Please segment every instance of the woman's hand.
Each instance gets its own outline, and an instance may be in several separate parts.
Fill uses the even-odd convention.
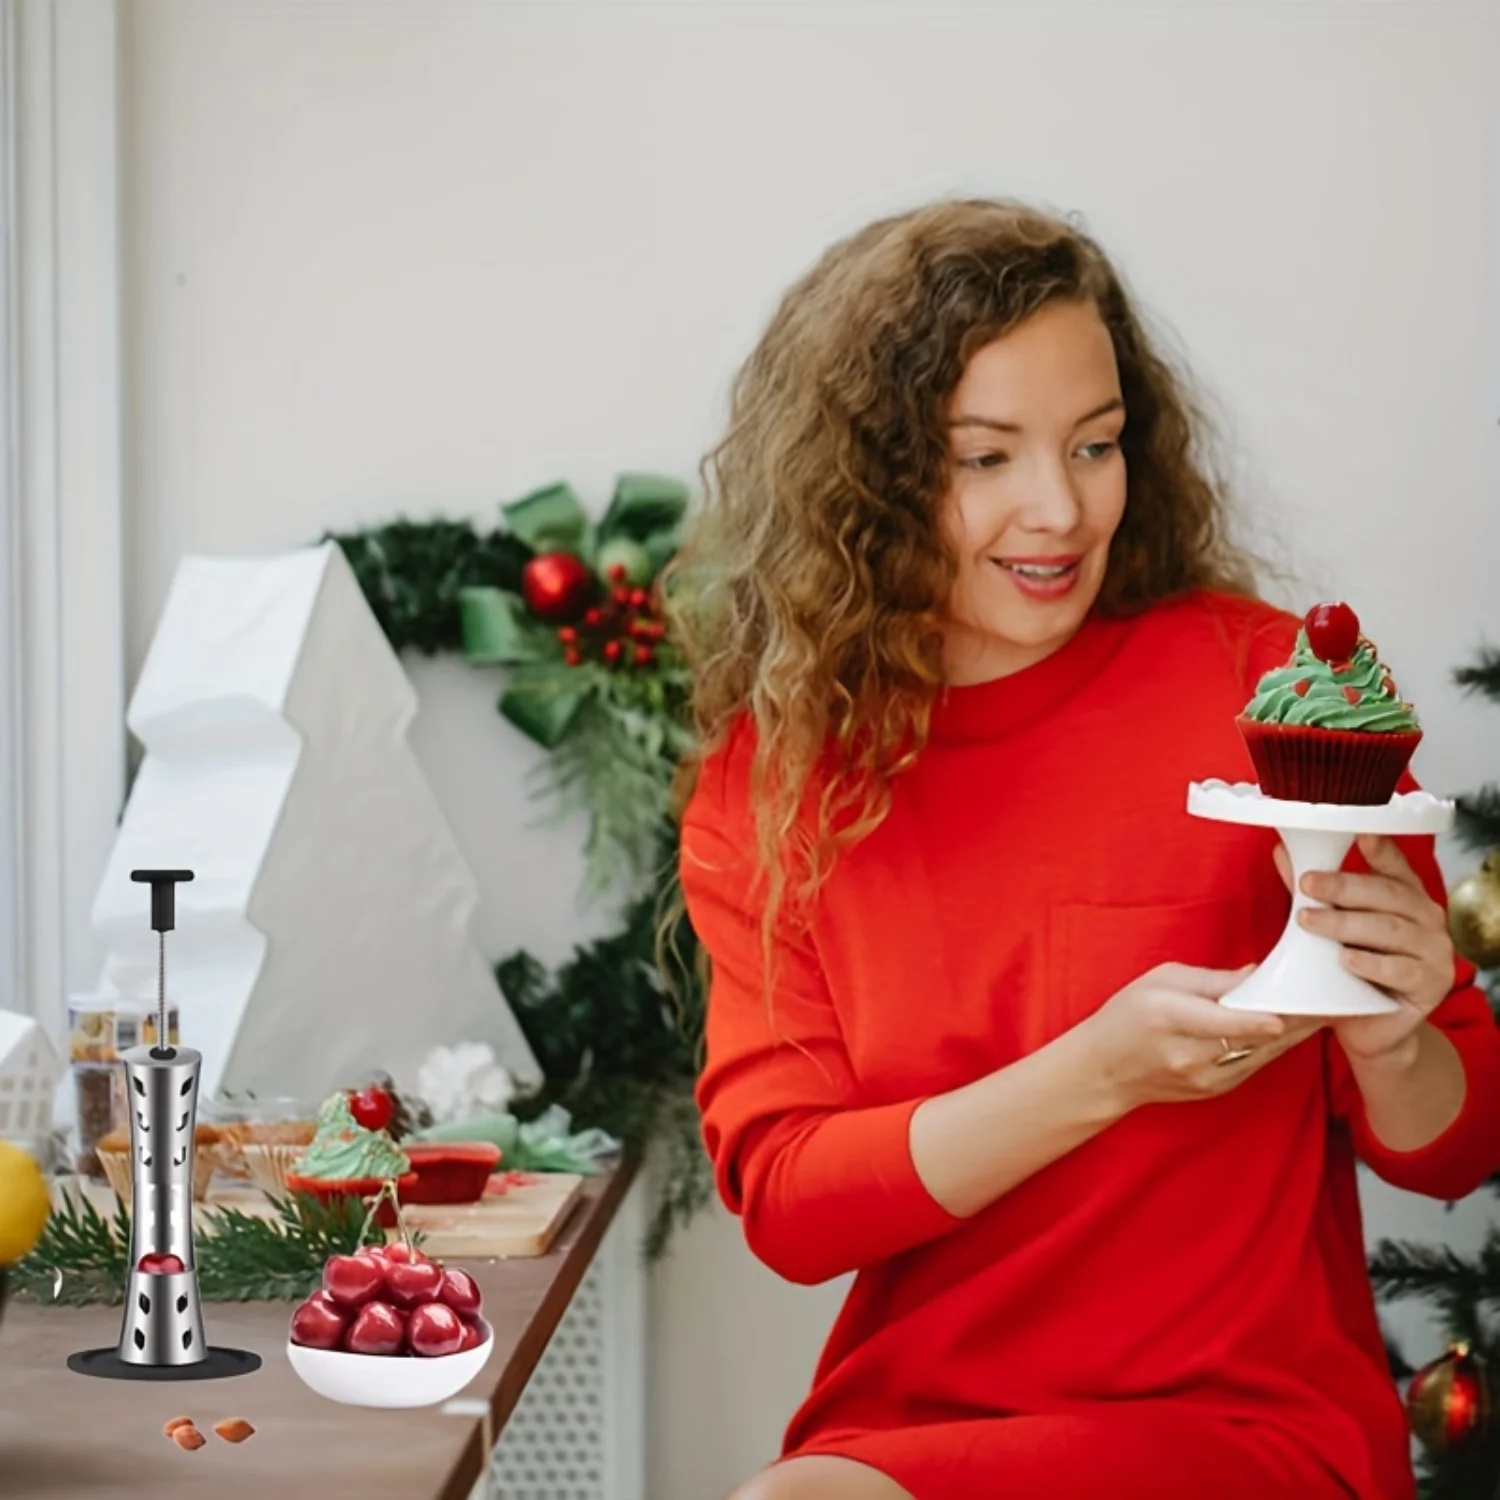
[[[1305,895],[1325,905],[1302,909],[1298,919],[1307,930],[1342,944],[1344,962],[1353,973],[1377,986],[1400,1004],[1399,1012],[1334,1021],[1333,1028],[1346,1053],[1356,1062],[1396,1060],[1416,1050],[1418,1029],[1452,989],[1455,958],[1444,909],[1430,897],[1398,846],[1391,838],[1367,835],[1358,841],[1371,872],[1308,873],[1301,882]],[[1293,873],[1284,846],[1277,845],[1276,862],[1289,889]]]
[[[1255,965],[1235,971],[1205,969],[1170,963],[1155,968],[1123,988],[1082,1024],[1097,1061],[1129,1110],[1143,1104],[1207,1099],[1226,1093],[1326,1024],[1318,1019],[1292,1018],[1226,1009],[1217,1000],[1248,978]]]

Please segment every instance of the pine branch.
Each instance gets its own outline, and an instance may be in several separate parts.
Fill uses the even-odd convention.
[[[269,1220],[230,1209],[201,1210],[195,1243],[199,1289],[204,1301],[296,1301],[316,1288],[326,1259],[384,1239],[382,1231],[373,1223],[361,1238],[367,1215],[364,1203],[355,1200],[320,1202],[301,1197],[276,1203],[277,1218]],[[128,1209],[119,1202],[112,1220],[106,1220],[88,1199],[68,1193],[53,1213],[37,1248],[12,1269],[12,1289],[18,1300],[63,1305],[117,1305],[123,1300],[128,1272],[131,1223]]]
[[[468,586],[492,586],[519,592],[522,569],[531,553],[519,539],[503,531],[480,535],[470,523],[441,520],[418,522],[402,519],[370,530],[348,534],[325,533],[322,541],[334,540],[347,557],[361,589],[396,652],[412,649],[427,655],[462,650],[460,592]]]
[[[1500,1304],[1500,1233],[1496,1233],[1474,1258],[1461,1256],[1445,1245],[1385,1240],[1378,1243],[1369,1261],[1370,1276],[1377,1295],[1383,1300],[1396,1300],[1415,1296],[1431,1298],[1448,1308],[1458,1309],[1485,1304]]]
[[[65,1193],[51,1214],[38,1246],[12,1268],[11,1289],[18,1300],[74,1306],[103,1303],[113,1305],[123,1301],[128,1264],[130,1222],[128,1209],[118,1201],[112,1221],[104,1218],[89,1200],[80,1194]]]
[[[1477,692],[1493,700],[1500,701],[1500,648],[1486,646],[1481,647],[1475,662],[1470,665],[1456,669],[1453,673],[1453,680],[1467,692]]]
[[[320,1202],[299,1195],[287,1200],[272,1200],[278,1217],[273,1221],[229,1208],[208,1210],[202,1215],[203,1232],[197,1243],[200,1296],[207,1301],[298,1301],[317,1288],[326,1261],[331,1255],[351,1253],[363,1244],[383,1243],[385,1235],[373,1221],[361,1236],[367,1217],[366,1205],[359,1198]]]
[[[1475,792],[1457,798],[1455,834],[1466,847],[1479,852],[1500,848],[1500,784],[1489,784]]]

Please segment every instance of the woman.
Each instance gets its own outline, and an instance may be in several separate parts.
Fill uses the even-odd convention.
[[[1402,1001],[1399,1015],[1321,1024],[1229,1011],[1216,1003],[1276,941],[1290,904],[1275,834],[1187,816],[1189,780],[1254,776],[1233,721],[1261,673],[1288,657],[1298,622],[1254,598],[1247,562],[1226,542],[1222,496],[1196,461],[1192,412],[1102,253],[1072,227],[1006,202],[953,202],[878,223],[835,247],[786,298],[735,385],[730,432],[706,465],[710,500],[677,576],[679,623],[693,661],[703,756],[682,822],[681,883],[713,972],[700,1106],[721,1193],[765,1263],[800,1283],[859,1272],[776,1464],[738,1490],[736,1500],[1204,1500],[1408,1500],[1413,1490],[1402,1407],[1387,1371],[1363,1255],[1355,1157],[1395,1185],[1444,1199],[1477,1187],[1500,1155],[1500,1037],[1447,936],[1431,841],[1364,840],[1345,874],[1312,879],[1313,927],[1344,945],[1349,966]]]

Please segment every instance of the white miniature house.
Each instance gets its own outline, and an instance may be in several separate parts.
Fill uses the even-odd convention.
[[[52,1127],[53,1100],[60,1071],[57,1055],[46,1033],[33,1018],[0,1009],[0,1138],[25,1144],[46,1135]]]

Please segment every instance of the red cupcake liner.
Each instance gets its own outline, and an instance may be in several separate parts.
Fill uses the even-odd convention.
[[[1385,805],[1393,795],[1422,737],[1421,730],[1386,732],[1328,730],[1311,726],[1264,723],[1241,716],[1236,722],[1254,764],[1263,793],[1282,800],[1352,805]]]
[[[498,1165],[502,1154],[499,1146],[481,1142],[454,1143],[405,1143],[401,1148],[410,1160],[416,1180],[409,1189],[403,1188],[400,1195],[403,1204],[439,1204],[476,1202],[483,1197],[490,1177]]]
[[[386,1179],[321,1179],[307,1178],[288,1172],[285,1178],[287,1189],[292,1192],[312,1197],[321,1202],[328,1202],[341,1197],[371,1198],[379,1193]],[[375,1222],[383,1228],[394,1228],[398,1224],[395,1208],[388,1198],[382,1201],[375,1215]],[[403,1203],[407,1201],[407,1194],[417,1181],[416,1173],[409,1172],[396,1179],[397,1198]]]

